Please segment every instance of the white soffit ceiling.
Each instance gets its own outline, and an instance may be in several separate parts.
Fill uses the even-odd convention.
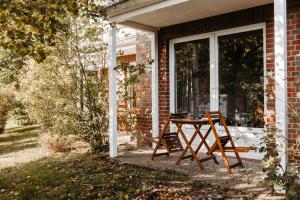
[[[268,4],[273,2],[273,0],[189,0],[189,1],[181,3],[165,8],[160,9],[150,12],[132,17],[126,20],[131,21],[136,23],[158,28],[172,25],[194,20],[222,14],[240,10],[258,6]]]

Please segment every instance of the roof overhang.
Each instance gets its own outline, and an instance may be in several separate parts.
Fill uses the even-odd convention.
[[[155,31],[163,27],[209,17],[241,10],[266,4],[273,3],[273,0],[129,0],[109,7],[108,6],[107,11],[109,21],[144,30],[151,31]]]

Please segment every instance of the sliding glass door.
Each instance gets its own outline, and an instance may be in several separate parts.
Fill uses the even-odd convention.
[[[209,109],[210,103],[210,70],[209,43],[209,39],[205,37],[205,39],[176,43],[174,47],[175,57],[176,84],[176,112],[186,112],[191,115],[196,116],[201,113],[202,114]]]
[[[251,127],[258,128],[263,128],[264,94],[264,76],[263,41],[263,29],[257,30],[218,36],[218,54],[219,88],[219,110],[226,116],[227,124],[230,126]]]
[[[264,24],[212,33],[207,34],[176,39],[170,41],[170,106],[171,112],[187,112],[191,115],[197,117],[203,115],[204,112],[210,110],[220,110],[225,116],[231,132],[235,139],[240,138],[236,142],[238,146],[246,146],[259,143],[259,139],[263,133],[264,121],[264,103],[265,99],[264,90],[264,67],[265,63],[264,52]],[[193,132],[193,127],[184,127],[184,132]],[[256,158],[256,155],[245,157]],[[208,127],[203,126],[203,132]]]

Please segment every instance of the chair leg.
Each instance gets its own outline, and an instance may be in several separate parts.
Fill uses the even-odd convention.
[[[227,169],[228,173],[232,173],[230,165],[228,161],[228,159],[226,155],[225,156],[225,152],[221,151],[223,152],[221,152],[222,156],[225,166]]]
[[[152,154],[151,160],[154,160],[155,155],[156,157],[157,151],[160,145],[162,145],[166,147],[167,146],[163,143],[162,139],[163,140],[164,133],[165,133],[169,125],[170,120],[171,116],[171,112],[166,122],[165,123],[161,133],[159,136],[159,138],[154,150]],[[169,156],[169,150],[170,149],[166,148],[167,150],[167,154],[165,155]]]
[[[223,113],[219,112],[220,117],[222,125],[223,125],[226,133],[229,138],[230,143],[232,148],[235,148],[235,145],[232,137],[227,126],[225,119],[222,114]],[[243,164],[238,152],[234,151],[236,152],[234,152],[237,160],[240,165],[240,167],[243,167]]]
[[[214,161],[216,165],[217,163],[219,166],[219,162],[218,162],[216,157],[212,152],[211,157]]]
[[[225,154],[224,148],[223,147],[221,143],[217,132],[213,122],[209,113],[210,112],[206,112],[207,117],[210,125],[211,127],[216,140],[216,142],[213,146],[208,153],[212,153],[214,149],[215,149],[217,145],[219,149],[219,150],[221,153],[225,166],[230,174],[231,172],[231,168],[226,155]],[[222,119],[222,116],[220,115],[221,121],[221,122],[224,126]],[[220,112],[218,113],[220,114]]]
[[[157,143],[151,157],[151,160],[154,160],[154,158],[157,152],[159,145],[159,143]]]

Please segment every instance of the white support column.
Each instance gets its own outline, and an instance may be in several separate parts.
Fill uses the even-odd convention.
[[[287,137],[287,123],[288,125],[287,114],[288,111],[287,106],[287,41],[286,18],[286,0],[274,0],[274,42],[275,64],[275,105],[276,117],[277,139],[277,143],[279,147],[279,154],[281,158],[281,164],[284,170],[286,169],[288,161],[287,154],[286,155],[287,143],[286,139]]]
[[[116,65],[116,24],[111,24],[111,29],[109,35],[109,58],[108,56],[109,62],[109,156],[113,158],[117,156],[117,89],[116,72],[114,69]]]
[[[152,75],[151,79],[152,89],[151,93],[152,97],[152,137],[154,137],[158,136],[159,132],[159,102],[158,79],[158,34],[157,32],[153,32],[152,34],[151,41],[151,59],[154,59],[154,63],[152,65]]]
[[[216,53],[219,53],[215,50],[218,49],[218,44],[214,41],[217,41],[216,36],[213,35],[209,37],[210,57],[210,91],[211,95],[210,96],[210,111],[215,111],[219,110],[219,89],[218,85],[219,85],[217,62],[219,62],[216,60],[218,56]]]

